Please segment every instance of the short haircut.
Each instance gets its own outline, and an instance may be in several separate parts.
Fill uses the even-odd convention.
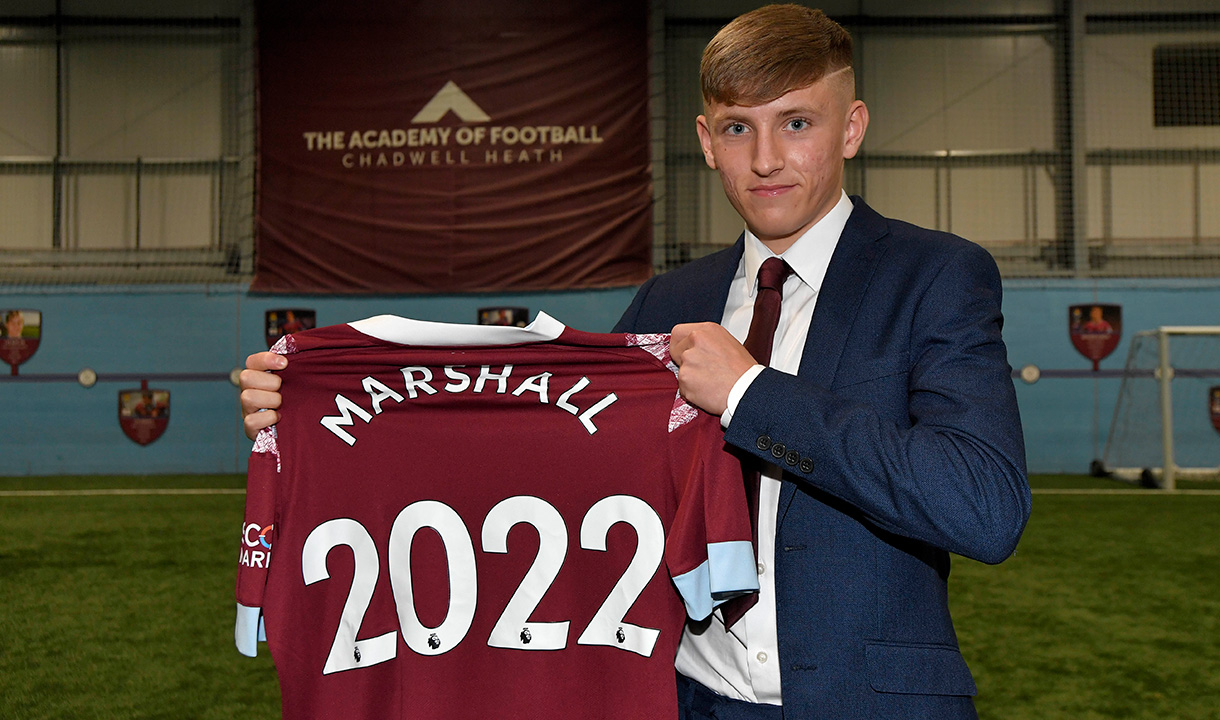
[[[700,70],[701,88],[705,105],[714,102],[726,105],[756,106],[772,101],[791,91],[809,86],[827,76],[846,70],[844,81],[854,83],[852,71],[852,41],[848,32],[820,11],[793,4],[765,6],[739,16],[721,29],[704,50]]]

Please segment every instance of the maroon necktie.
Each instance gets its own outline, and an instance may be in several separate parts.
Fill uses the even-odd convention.
[[[793,271],[780,257],[772,257],[765,260],[759,270],[758,284],[750,327],[744,346],[759,364],[767,365],[770,361],[774,336],[779,320],[784,282]],[[752,458],[743,461],[746,494],[751,520],[754,550],[757,559],[758,535],[759,496],[762,461]],[[722,613],[727,628],[739,620],[757,601],[757,592],[731,599],[722,606]]]

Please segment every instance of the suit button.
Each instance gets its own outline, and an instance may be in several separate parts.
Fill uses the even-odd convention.
[[[807,458],[801,458],[799,462],[799,467],[800,471],[806,474],[812,473],[814,469],[814,463],[812,459],[805,457]]]
[[[756,444],[757,449],[761,451],[767,451],[772,445],[772,439],[766,435],[757,437]]]
[[[791,450],[785,455],[784,460],[785,464],[791,467],[796,466],[801,458],[799,451]]]
[[[774,458],[779,459],[783,458],[788,450],[783,443],[776,443],[771,446],[771,454]]]

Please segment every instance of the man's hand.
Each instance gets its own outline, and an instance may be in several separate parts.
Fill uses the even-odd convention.
[[[728,331],[718,324],[706,322],[676,325],[671,332],[670,355],[679,367],[679,391],[684,399],[711,414],[721,416],[727,407],[728,396],[734,384],[756,361]]]
[[[247,359],[246,368],[240,373],[240,401],[244,419],[244,427],[247,437],[254,440],[260,430],[279,421],[279,413],[275,410],[280,407],[282,398],[280,394],[281,378],[269,370],[282,370],[287,366],[287,360],[285,356],[269,352],[261,352],[250,355]]]

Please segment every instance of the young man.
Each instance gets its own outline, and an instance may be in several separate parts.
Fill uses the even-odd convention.
[[[704,627],[689,627],[679,650],[680,693],[690,717],[972,719],[975,685],[957,647],[946,598],[950,551],[993,564],[1012,554],[1031,508],[1020,423],[1001,333],[1001,284],[994,262],[984,250],[957,237],[886,219],[842,191],[843,162],[857,154],[868,126],[868,110],[855,96],[849,34],[818,11],[785,5],[764,7],[733,20],[706,47],[700,72],[706,112],[696,120],[702,150],[748,229],[733,247],[648,281],[615,330],[652,333],[670,328],[683,396],[722,419],[728,444],[768,464],[761,480],[758,558],[762,590],[759,601],[730,632],[716,619]],[[754,317],[760,265],[779,255],[793,271],[786,279],[769,368],[758,364],[742,345]]]
[[[1031,509],[1021,430],[1001,329],[1001,282],[994,262],[984,250],[960,238],[885,218],[842,191],[843,162],[857,154],[868,126],[868,108],[854,96],[851,37],[821,12],[794,5],[775,5],[744,14],[722,29],[705,50],[700,74],[706,110],[696,125],[707,164],[719,173],[728,198],[745,221],[746,231],[733,247],[647,281],[615,328],[624,332],[671,332],[682,395],[722,419],[726,441],[762,467],[758,528],[759,601],[727,631],[720,610],[709,622],[687,628],[676,659],[683,715],[690,718],[887,718],[951,720],[974,717],[974,682],[960,653],[946,603],[950,552],[995,564],[1012,554]],[[781,256],[792,272],[785,278],[769,364],[759,364],[744,346],[760,295],[758,271],[773,256]],[[243,372],[243,410],[279,407],[274,375]],[[246,415],[250,435],[277,417],[272,412]],[[265,353],[247,362],[253,372],[275,368]]]

